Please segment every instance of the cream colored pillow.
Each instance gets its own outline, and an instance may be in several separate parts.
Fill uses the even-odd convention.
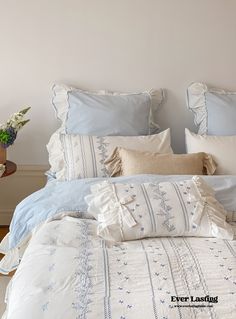
[[[105,162],[106,167],[112,177],[119,176],[124,176],[142,174],[178,175],[205,175],[203,174],[211,175],[215,172],[216,166],[211,156],[203,152],[194,154],[163,154],[148,152],[144,152],[117,147],[109,158]]]
[[[97,230],[97,234],[107,240],[122,241],[131,240],[135,240],[147,237],[173,236],[214,237],[233,240],[233,234],[232,227],[226,221],[226,212],[222,205],[216,200],[214,191],[203,179],[198,176],[194,176],[191,180],[186,180],[178,182],[147,183],[133,184],[112,183],[108,180],[102,182],[91,186],[91,194],[86,196],[85,199],[88,204],[88,212],[94,216],[99,222]]]
[[[187,153],[206,152],[212,155],[213,160],[217,163],[217,168],[214,174],[223,175],[236,175],[236,136],[220,136],[204,135],[200,135],[193,133],[187,129],[185,129],[185,137],[186,143]]]
[[[109,175],[104,164],[105,161],[116,147],[127,147],[131,149],[149,151],[149,152],[172,153],[170,133],[170,128],[158,134],[143,136],[106,136],[102,137],[66,134],[57,133],[53,134],[48,145],[47,146],[49,154],[49,161],[51,165],[51,172],[54,173],[58,180],[70,180],[82,178],[103,177],[108,177]]]

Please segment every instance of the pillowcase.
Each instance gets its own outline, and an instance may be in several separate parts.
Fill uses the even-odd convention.
[[[194,114],[194,120],[195,124],[199,127],[198,134],[218,135],[228,136],[231,135],[236,135],[236,92],[228,92],[220,89],[208,88],[206,84],[200,83],[192,83],[189,87],[187,91],[187,103],[189,108]]]
[[[221,204],[215,199],[213,190],[206,184],[202,178],[195,176],[190,180],[179,182],[148,183],[138,184],[127,184],[111,183],[107,181],[97,184],[91,187],[91,194],[85,198],[88,204],[88,212],[94,216],[99,222],[97,230],[98,235],[107,240],[119,241],[134,240],[147,237],[176,236],[213,237],[228,239],[233,239],[233,233],[232,228],[226,221],[226,212]]]
[[[106,160],[105,165],[111,176],[125,176],[141,174],[177,175],[202,175],[204,174],[211,175],[215,172],[216,166],[211,156],[203,152],[194,154],[163,154],[146,152],[142,152],[134,150],[130,150],[119,147],[114,150],[112,155]]]
[[[51,167],[51,171],[56,174],[56,178],[60,180],[71,180],[80,178],[99,177],[108,177],[109,174],[104,164],[104,162],[110,155],[117,146],[123,146],[132,149],[163,153],[172,153],[170,142],[170,130],[168,129],[158,134],[146,136],[107,136],[103,137],[75,135],[54,133],[47,146],[49,154],[49,160]]]
[[[102,91],[93,92],[85,91],[61,85],[55,85],[53,88],[53,103],[57,117],[62,123],[61,132],[71,134],[92,135],[96,136],[117,135],[121,135],[125,136],[132,135],[146,135],[158,132],[159,127],[155,119],[156,115],[156,111],[163,99],[163,90],[155,90],[139,93],[122,93]]]
[[[211,155],[214,161],[216,162],[217,166],[215,174],[224,175],[232,175],[236,174],[236,136],[216,136],[198,135],[189,131],[188,129],[185,129],[185,137],[187,153],[206,152]]]

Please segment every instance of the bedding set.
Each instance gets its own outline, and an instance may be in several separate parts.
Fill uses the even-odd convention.
[[[58,85],[53,88],[53,104],[62,125],[52,136],[47,146],[51,168],[46,186],[21,202],[16,208],[10,227],[10,232],[1,243],[0,250],[5,256],[0,263],[0,273],[5,274],[16,270],[6,292],[7,307],[3,319],[43,318],[92,319],[97,318],[112,319],[153,318],[157,319],[214,318],[236,318],[236,202],[236,171],[234,160],[236,130],[231,118],[236,114],[233,93],[207,88],[205,84],[195,83],[188,88],[188,105],[195,115],[195,123],[200,127],[198,135],[186,130],[186,140],[187,154],[173,154],[169,129],[161,132],[156,120],[156,111],[164,97],[163,90],[129,94],[100,91],[90,92]],[[214,107],[221,115],[221,123],[214,129]]]

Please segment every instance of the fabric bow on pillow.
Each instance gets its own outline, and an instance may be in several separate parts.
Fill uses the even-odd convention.
[[[186,180],[179,182],[145,183],[137,184],[129,184],[113,183],[106,181],[96,184],[91,187],[91,194],[85,198],[88,204],[88,212],[94,216],[99,222],[97,230],[98,235],[107,240],[118,241],[134,240],[147,237],[178,236],[213,237],[228,239],[233,239],[232,227],[226,221],[226,215],[227,213],[223,207],[214,197],[214,190],[208,186],[204,180],[198,176],[194,176],[191,180]]]

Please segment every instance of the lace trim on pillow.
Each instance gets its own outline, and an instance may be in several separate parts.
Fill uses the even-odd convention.
[[[199,127],[198,132],[200,134],[207,134],[207,110],[206,105],[205,94],[208,90],[207,86],[205,84],[201,83],[193,83],[188,87],[187,92],[187,104],[189,109],[193,112],[194,116],[194,121],[195,125]]]
[[[62,137],[60,133],[60,130],[57,130],[51,137],[48,144],[46,145],[49,155],[49,162],[51,166],[51,171],[56,174],[56,178],[61,180],[65,180],[67,175],[67,170],[65,156],[65,147],[63,147],[61,139]]]
[[[56,85],[58,84],[54,85],[52,89],[53,93],[52,103],[56,114],[57,119],[59,119],[62,123],[61,127],[59,130],[64,133],[66,132],[66,128],[65,125],[67,118],[69,106],[68,97],[68,93],[74,89],[64,85]]]
[[[148,92],[147,92],[150,97],[151,103],[151,105],[149,117],[149,134],[152,134],[157,133],[160,131],[160,127],[157,123],[155,119],[156,119],[156,116],[157,110],[159,107],[163,102],[165,98],[165,95],[164,90],[160,89],[158,90],[151,90]]]
[[[191,221],[197,226],[200,226],[201,221],[203,214],[207,214],[208,220],[211,227],[211,232],[213,237],[228,239],[230,240],[233,239],[233,233],[232,228],[226,221],[226,217],[227,213],[224,208],[214,197],[215,193],[213,189],[199,176],[194,176],[192,179],[196,192],[191,194],[192,199],[197,201],[195,212],[193,217]]]
[[[194,116],[194,122],[197,127],[198,125],[198,134],[204,135],[203,134],[208,134],[208,116],[206,102],[206,96],[205,96],[207,92],[210,92],[218,94],[236,94],[235,92],[229,92],[222,89],[210,88],[208,88],[206,84],[202,83],[193,83],[188,87],[187,92],[187,105],[189,109],[193,112]]]

